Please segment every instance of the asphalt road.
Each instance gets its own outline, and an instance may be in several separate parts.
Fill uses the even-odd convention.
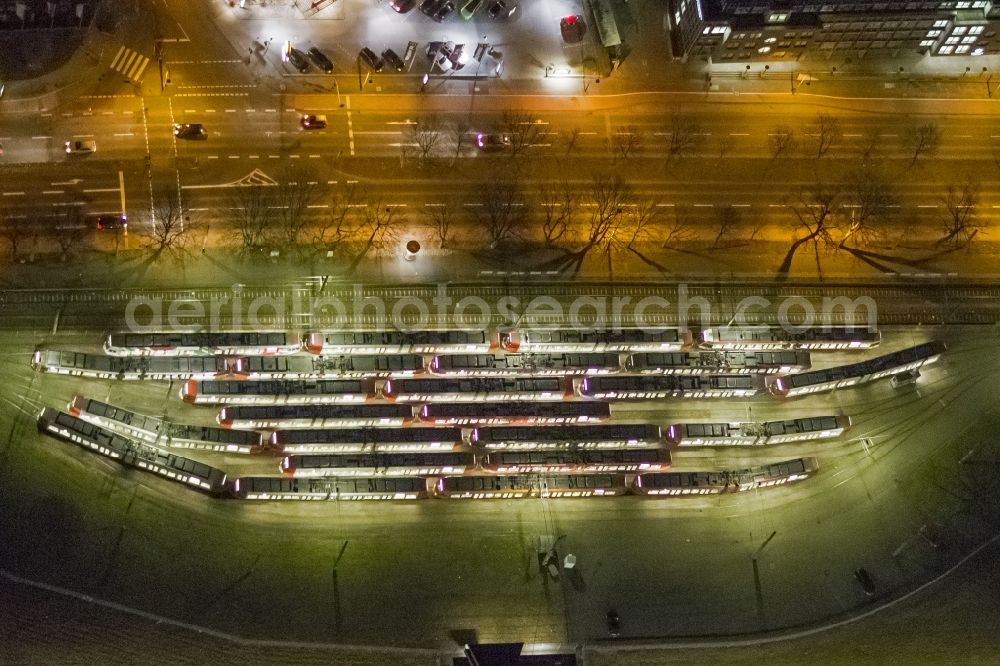
[[[721,211],[730,206],[767,236],[786,237],[797,223],[791,207],[803,208],[801,193],[817,183],[841,183],[857,170],[863,147],[874,141],[876,161],[897,194],[893,213],[917,234],[935,235],[947,219],[946,189],[970,179],[978,185],[977,209],[982,214],[1000,204],[994,193],[1000,177],[992,160],[1000,133],[990,116],[956,105],[951,114],[932,116],[940,134],[937,147],[913,161],[914,150],[907,137],[914,125],[931,121],[918,102],[870,100],[860,109],[857,102],[839,102],[688,100],[664,110],[652,98],[622,99],[607,107],[555,111],[533,110],[530,97],[515,100],[528,105],[521,124],[506,126],[499,108],[466,110],[465,103],[481,103],[473,98],[455,98],[452,109],[428,113],[374,109],[324,108],[319,96],[311,106],[297,107],[293,98],[256,94],[256,101],[225,97],[88,99],[47,117],[23,117],[10,124],[0,204],[8,217],[45,218],[46,227],[80,224],[69,212],[106,213],[126,209],[135,229],[149,226],[152,200],[178,196],[193,228],[218,230],[234,224],[237,186],[253,183],[267,185],[303,178],[319,189],[306,215],[320,221],[337,207],[332,194],[357,186],[356,207],[386,204],[397,207],[408,225],[423,224],[429,208],[444,205],[456,210],[459,225],[476,226],[493,181],[508,178],[517,184],[528,227],[537,228],[546,213],[535,184],[549,182],[586,205],[597,173],[618,173],[632,187],[636,200],[656,203],[663,228],[679,219],[699,229],[716,226]],[[476,131],[512,130],[526,146],[516,154],[481,154],[474,146]],[[816,157],[818,113],[827,113],[839,119],[839,136],[822,159]],[[209,134],[207,141],[176,140],[170,130],[172,122],[204,122]],[[330,125],[324,130],[304,131],[298,123],[302,111],[326,112]],[[65,155],[64,140],[94,138],[99,150],[93,155]],[[771,141],[789,127],[796,147],[776,157]],[[672,133],[689,135],[694,145],[670,159]],[[617,145],[628,136],[636,137],[635,149],[626,157]],[[839,203],[846,215],[856,205],[847,197]],[[419,144],[432,147],[426,159]],[[460,146],[454,127],[463,127]],[[572,158],[573,170],[562,168]]]

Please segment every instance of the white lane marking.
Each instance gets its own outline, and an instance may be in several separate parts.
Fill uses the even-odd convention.
[[[50,139],[53,137],[49,136],[32,136],[31,138],[34,140],[45,140]]]
[[[3,192],[3,196],[21,196],[25,195],[25,192]]]
[[[134,133],[128,132],[130,133],[115,133],[114,136],[119,137],[134,136]]]
[[[268,158],[273,159],[278,159],[281,157],[278,155],[268,155]]]
[[[42,191],[42,194],[62,194],[65,192],[62,190],[46,190]]]
[[[318,154],[311,154],[307,156],[310,158],[319,158],[322,156]]]
[[[82,191],[85,193],[92,193],[115,192],[119,192],[118,186],[113,188],[103,188],[83,189]]]

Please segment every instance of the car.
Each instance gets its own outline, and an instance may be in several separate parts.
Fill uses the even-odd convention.
[[[613,608],[606,613],[606,621],[608,633],[611,638],[617,638],[621,636],[620,619],[618,614]]]
[[[860,568],[854,571],[854,576],[861,585],[864,591],[867,596],[873,596],[875,592],[875,585],[873,580],[865,568]]]
[[[450,58],[456,48],[453,42],[432,42],[428,45],[427,56],[433,59],[432,70],[434,66],[438,68],[443,72],[447,72],[454,68],[453,62]]]
[[[183,139],[201,140],[207,138],[207,133],[202,124],[198,123],[173,123],[173,133],[176,138]]]
[[[308,60],[303,52],[294,48],[290,48],[287,54],[288,60],[300,73],[304,73],[308,71],[310,67]]]
[[[567,43],[577,43],[581,41],[586,33],[586,24],[582,15],[574,15],[563,17],[560,21],[560,28],[563,40]]]
[[[404,14],[412,10],[416,3],[416,0],[390,0],[390,5],[395,12],[402,14]]]
[[[446,0],[424,0],[420,5],[420,11],[431,18],[439,7]]]
[[[435,21],[441,22],[451,14],[455,9],[454,3],[448,0],[438,8],[433,17]]]
[[[316,129],[322,129],[327,127],[327,119],[325,115],[305,114],[301,118],[301,126],[305,129],[309,130]]]
[[[375,72],[381,72],[383,68],[383,62],[369,47],[364,47],[359,53],[359,58],[363,61]]]
[[[494,0],[488,7],[488,15],[493,19],[500,19],[512,16],[517,11],[517,5],[512,4],[510,5],[504,0]]]
[[[116,214],[99,214],[94,220],[94,225],[97,230],[127,230],[127,216],[123,213]]]
[[[482,4],[483,0],[469,0],[461,7],[461,15],[466,20],[470,20]]]
[[[467,63],[469,59],[468,54],[464,51],[465,45],[463,44],[458,44],[453,50],[449,56],[449,60],[450,60],[454,69],[457,70],[462,69]]]
[[[404,71],[405,67],[404,61],[391,49],[386,48],[382,53],[382,57],[385,63],[392,69],[398,72]]]
[[[485,152],[496,152],[506,150],[511,144],[511,138],[509,134],[503,133],[477,133],[477,145],[479,149]]]
[[[88,154],[96,152],[96,142],[92,140],[75,140],[71,141],[66,141],[64,145],[66,154]]]
[[[328,74],[333,74],[333,63],[324,53],[315,46],[309,49],[308,54],[314,65],[319,69]]]

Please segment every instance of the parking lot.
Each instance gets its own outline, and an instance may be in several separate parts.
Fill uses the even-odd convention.
[[[510,0],[491,17],[489,12],[495,0],[483,0],[469,20],[463,19],[463,0],[398,1],[404,12],[395,11],[390,1],[342,0],[304,20],[299,12],[267,16],[267,8],[248,5],[239,16],[259,63],[272,65],[285,77],[308,77],[320,81],[325,75],[313,61],[303,73],[281,56],[288,43],[304,53],[315,46],[333,61],[333,75],[367,78],[366,83],[381,86],[390,77],[416,77],[418,85],[426,73],[432,81],[443,78],[572,79],[603,70],[608,60],[581,0],[547,0],[522,4]],[[427,55],[428,45],[436,43],[463,45],[462,67],[456,55],[451,66],[433,66],[434,58]],[[375,65],[359,54],[366,47],[379,60],[385,62],[384,53],[388,48],[403,61],[401,71],[387,63],[377,73]],[[338,83],[347,90],[353,83]]]

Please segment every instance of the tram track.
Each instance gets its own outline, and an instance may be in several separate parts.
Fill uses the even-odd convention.
[[[621,284],[577,283],[488,285],[472,283],[403,286],[290,284],[282,287],[248,287],[192,289],[123,289],[9,290],[0,292],[0,321],[4,328],[51,327],[56,316],[60,328],[110,330],[129,326],[129,318],[152,327],[157,315],[164,325],[198,328],[321,328],[329,326],[376,327],[391,325],[434,327],[476,324],[486,326],[521,325],[608,324],[633,325],[641,303],[650,301],[654,307],[642,308],[642,324],[677,325],[681,310],[699,324],[726,325],[739,315],[744,324],[808,323],[809,315],[829,325],[849,325],[868,310],[860,305],[869,299],[876,304],[878,322],[883,325],[995,324],[1000,320],[1000,284],[944,284],[910,283],[902,285],[806,282],[793,284],[716,282],[712,283],[625,283]]]

